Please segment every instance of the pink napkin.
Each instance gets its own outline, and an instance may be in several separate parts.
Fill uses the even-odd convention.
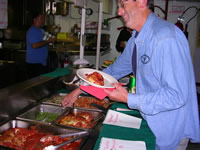
[[[101,100],[105,98],[107,95],[104,91],[104,88],[100,88],[92,86],[88,86],[80,85],[80,89],[98,98],[98,99],[102,99]],[[108,90],[112,91],[116,88],[107,88]]]

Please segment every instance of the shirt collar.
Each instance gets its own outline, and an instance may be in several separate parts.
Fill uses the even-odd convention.
[[[137,41],[141,41],[145,39],[146,33],[147,33],[149,32],[147,31],[152,29],[148,27],[151,26],[151,25],[156,18],[155,14],[154,13],[150,13],[145,23],[142,28],[137,37]]]

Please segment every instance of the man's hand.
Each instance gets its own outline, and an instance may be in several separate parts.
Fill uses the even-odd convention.
[[[51,37],[47,40],[38,42],[31,44],[32,46],[32,48],[39,48],[44,46],[50,43],[52,43],[56,41],[56,37],[55,36],[53,37],[54,36]]]
[[[55,36],[51,36],[47,41],[49,42],[47,43],[52,43],[56,41],[56,37]]]
[[[104,89],[104,92],[107,93],[108,97],[112,100],[119,102],[122,102],[127,103],[128,93],[128,91],[119,84],[117,83],[113,84],[113,85],[115,89],[116,90],[110,91],[106,89]]]
[[[74,90],[67,95],[66,95],[62,101],[62,106],[65,107],[69,106],[69,107],[73,105],[73,104],[78,98],[78,96],[83,92],[78,88]]]

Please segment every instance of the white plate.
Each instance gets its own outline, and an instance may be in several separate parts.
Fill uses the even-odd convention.
[[[113,88],[112,84],[114,83],[118,83],[118,81],[113,77],[101,71],[93,69],[85,68],[80,68],[82,69],[78,69],[76,73],[79,78],[80,78],[89,84],[96,87],[103,88]],[[102,86],[92,83],[87,80],[86,79],[86,75],[84,74],[90,74],[94,72],[97,72],[101,74],[103,76],[104,80],[104,86]]]

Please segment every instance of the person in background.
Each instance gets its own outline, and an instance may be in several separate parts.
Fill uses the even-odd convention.
[[[122,53],[125,47],[127,42],[131,36],[132,32],[132,30],[126,27],[123,27],[123,30],[122,28],[117,39],[116,44],[116,49],[117,51]]]
[[[130,93],[123,87],[118,84],[113,84],[115,90],[111,91],[104,89],[110,99],[119,102],[127,103],[128,107],[131,109],[137,109],[145,120],[147,121],[149,127],[156,137],[156,150],[186,150],[188,142],[200,143],[200,125],[196,90],[193,67],[188,41],[182,31],[173,24],[162,19],[156,16],[149,8],[151,1],[149,0],[118,0],[118,15],[121,15],[127,27],[134,30],[132,36],[129,40],[123,53],[117,58],[115,62],[102,71],[118,79],[122,78],[128,74],[133,73],[136,78],[136,94]],[[71,105],[82,91],[78,88],[64,98],[63,105]]]
[[[39,12],[35,12],[37,13],[34,13],[32,18],[33,22],[33,24],[28,30],[26,34],[26,44],[27,50],[26,57],[27,69],[28,77],[31,78],[47,72],[47,67],[48,49],[48,44],[56,41],[56,37],[51,37],[48,39],[44,39],[45,37],[45,33],[43,29],[41,28],[44,26],[45,18],[43,14]]]

